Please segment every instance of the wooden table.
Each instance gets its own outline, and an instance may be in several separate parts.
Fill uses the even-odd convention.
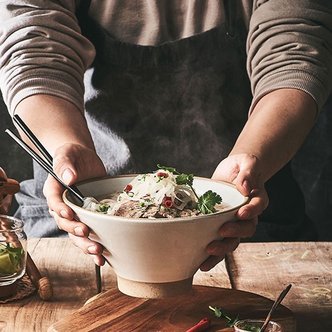
[[[292,283],[293,287],[283,302],[296,316],[297,322],[297,332],[327,332],[332,330],[332,242],[311,243],[244,243],[232,254],[227,257],[227,265],[223,262],[207,273],[199,272],[194,276],[194,284],[243,290],[259,294],[274,300],[278,294],[287,284]],[[36,294],[20,301],[0,305],[0,326],[2,321],[6,323],[6,332],[13,332],[46,331],[50,325],[83,306],[88,299],[95,295],[94,265],[91,259],[86,256],[67,239],[30,239],[28,243],[29,252],[43,275],[48,275],[52,282],[54,290],[54,297],[50,302],[41,301]],[[104,290],[114,288],[116,281],[114,273],[108,265],[102,269]]]

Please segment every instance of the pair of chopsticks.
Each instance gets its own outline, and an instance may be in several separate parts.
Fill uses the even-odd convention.
[[[41,157],[32,149],[20,138],[16,135],[9,129],[6,129],[5,132],[26,152],[47,172],[55,178],[63,187],[67,189],[82,203],[84,202],[84,197],[77,187],[73,185],[69,186],[62,181],[53,171],[53,159],[52,157],[43,145],[32,132],[24,122],[18,115],[14,115],[13,118],[14,123],[22,130],[44,158]],[[101,293],[101,277],[100,266],[96,265],[95,266],[96,283],[97,289],[97,293]]]
[[[71,187],[67,185],[54,173],[53,168],[53,158],[42,144],[32,132],[18,115],[14,115],[13,118],[14,121],[21,129],[27,136],[34,145],[45,159],[42,158],[36,153],[22,140],[11,131],[7,128],[5,132],[22,148],[46,171],[50,174],[60,183],[73,194],[83,203],[84,197],[77,187],[72,185]]]

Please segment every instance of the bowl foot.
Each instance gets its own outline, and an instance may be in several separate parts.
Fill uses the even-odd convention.
[[[188,279],[172,282],[161,283],[157,283],[139,282],[126,279],[118,276],[117,278],[118,288],[122,293],[133,297],[157,299],[164,298],[186,294],[190,293],[192,290],[192,277]]]

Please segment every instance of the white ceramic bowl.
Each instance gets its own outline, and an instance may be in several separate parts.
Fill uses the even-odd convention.
[[[106,249],[105,257],[114,269],[118,279],[118,288],[125,294],[141,297],[162,297],[182,293],[190,290],[193,276],[201,264],[208,256],[206,248],[210,242],[219,238],[218,230],[222,224],[233,219],[236,212],[248,199],[238,192],[236,188],[231,184],[204,178],[194,177],[193,186],[199,196],[209,190],[218,193],[229,207],[223,211],[207,215],[195,217],[156,219],[138,219],[107,215],[86,210],[80,207],[69,192],[64,192],[64,200],[76,213],[80,221],[88,225],[93,232],[93,239],[101,243]],[[91,196],[97,198],[115,192],[121,191],[136,175],[127,175],[115,177],[109,177],[82,182],[78,187],[85,197]]]

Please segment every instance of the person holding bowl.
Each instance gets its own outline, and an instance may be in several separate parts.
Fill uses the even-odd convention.
[[[292,175],[289,162],[304,141],[331,89],[332,19],[332,5],[327,1],[246,0],[172,1],[39,1],[5,0],[0,3],[0,78],[2,94],[10,114],[19,114],[53,156],[55,172],[68,184],[108,174],[143,173],[155,169],[158,163],[171,166],[184,172],[234,183],[241,193],[250,197],[250,201],[238,211],[238,221],[224,224],[219,231],[224,240],[211,243],[207,248],[211,256],[201,266],[201,270],[209,270],[237,246],[242,238],[282,241],[315,239],[315,229],[305,214],[303,197]],[[102,247],[88,238],[88,226],[74,220],[74,213],[62,200],[63,188],[35,164],[33,180],[25,181],[17,198],[20,205],[17,216],[25,215],[28,236],[57,236],[68,233],[74,244],[93,257],[96,264],[103,264]],[[56,222],[51,221],[49,211]]]

